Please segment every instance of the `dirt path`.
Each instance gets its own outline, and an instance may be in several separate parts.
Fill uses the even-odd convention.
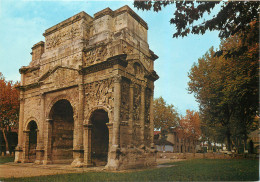
[[[81,168],[74,168],[69,165],[40,165],[29,163],[25,164],[5,163],[7,164],[0,165],[0,178],[12,178],[12,177],[16,178],[25,177],[29,177],[47,175],[52,175],[70,173],[78,173],[92,171],[102,171],[104,167]]]
[[[83,167],[85,168],[80,168],[70,167],[72,166],[67,164],[65,165],[59,164],[45,165],[41,165],[30,163],[21,163],[17,164],[17,163],[10,162],[5,164],[0,165],[0,178],[10,178],[31,177],[35,176],[52,175],[60,174],[73,173],[93,172],[104,171],[104,166],[98,167],[93,167],[89,168]],[[177,159],[173,160],[167,159],[157,159],[157,161],[158,167],[162,167],[160,164],[179,161],[184,159]],[[115,171],[116,172],[128,172],[144,170],[145,169],[129,169],[131,170]]]

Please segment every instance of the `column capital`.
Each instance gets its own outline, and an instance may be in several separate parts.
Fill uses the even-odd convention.
[[[132,80],[130,83],[130,88],[134,88],[135,84]]]
[[[141,87],[141,91],[145,91],[146,87],[146,86],[142,84]]]
[[[82,125],[86,128],[90,128],[89,129],[93,127],[93,125],[91,124],[84,124]]]
[[[29,133],[31,131],[29,130],[24,130],[23,133]]]
[[[113,77],[114,82],[116,83],[120,83],[122,80],[122,76],[121,75],[117,75]]]
[[[113,123],[106,123],[107,126],[110,127],[108,126],[113,126]]]
[[[40,95],[41,99],[45,99],[44,98],[46,94],[43,92],[41,92]]]
[[[51,119],[47,118],[46,121],[50,123],[54,122],[53,121],[53,119]]]

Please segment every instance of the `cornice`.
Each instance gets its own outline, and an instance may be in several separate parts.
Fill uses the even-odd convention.
[[[100,63],[96,64],[86,67],[82,67],[82,73],[86,75],[87,74],[93,73],[96,72],[107,69],[108,68],[112,68],[113,66],[118,64],[119,65],[124,66],[122,67],[127,67],[128,62],[126,60],[127,55],[125,54],[119,54],[121,55],[117,55],[109,58],[107,60]]]

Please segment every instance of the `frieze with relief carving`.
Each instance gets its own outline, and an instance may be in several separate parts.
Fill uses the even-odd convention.
[[[140,85],[135,84],[134,87],[134,97],[133,101],[134,99],[133,108],[133,143],[134,145],[138,145],[138,142],[140,138],[140,114],[141,98],[141,89]]]
[[[114,106],[113,105],[113,79],[111,78],[109,79],[107,79],[93,82],[85,85],[85,96],[86,98],[85,103],[86,109],[90,109],[93,107],[103,105],[110,107]]]
[[[134,97],[133,112],[133,117],[134,121],[139,123],[140,116],[140,112],[141,98],[141,89],[140,85],[135,84],[134,87]]]
[[[67,87],[75,84],[75,82],[78,78],[78,71],[70,68],[64,67],[57,66],[53,71],[53,72],[48,74],[48,72],[45,74],[47,78],[43,79],[44,85],[51,87],[51,86],[57,88]]]
[[[127,121],[129,118],[129,101],[130,89],[130,85],[128,81],[124,80],[122,80],[121,87],[121,106],[120,113],[121,111],[120,117],[122,121]]]
[[[146,142],[144,143],[148,144],[150,139],[150,103],[151,95],[152,93],[150,89],[146,88],[145,93],[145,119],[144,134],[144,138]]]
[[[46,37],[46,45],[45,43],[46,49],[48,49],[54,48],[60,45],[64,42],[68,40],[71,40],[79,36],[80,34],[80,28],[78,27],[69,27],[71,28],[66,28],[61,30],[60,32],[56,33],[53,34]]]
[[[108,54],[108,51],[107,46],[103,45],[101,46],[87,50],[84,50],[83,57],[84,66],[88,66],[98,63],[102,61],[104,61],[104,57]]]

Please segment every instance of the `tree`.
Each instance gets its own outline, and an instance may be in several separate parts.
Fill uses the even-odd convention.
[[[207,31],[211,31],[215,30],[219,31],[219,37],[223,39],[234,36],[236,34],[240,33],[240,39],[249,44],[253,44],[258,42],[259,26],[259,15],[260,5],[258,1],[229,1],[225,2],[221,1],[160,1],[155,0],[141,1],[135,0],[134,5],[136,8],[144,10],[152,10],[156,12],[161,11],[163,7],[173,4],[175,5],[175,11],[173,17],[170,21],[170,23],[175,25],[177,31],[173,34],[173,38],[184,37],[191,33],[192,34],[203,34]],[[236,52],[228,51],[224,53],[228,56],[234,56],[238,54],[242,54],[247,51],[247,46],[241,46]],[[254,32],[254,36],[248,39],[248,35],[250,27],[251,22],[256,22],[252,28],[252,32]],[[217,5],[221,6],[219,12],[215,14],[212,13],[212,11]],[[217,52],[217,55],[222,55],[223,51],[221,50]],[[214,15],[206,17],[206,13]]]
[[[189,74],[190,80],[188,84],[190,93],[194,93],[197,100],[200,104],[200,110],[206,123],[212,127],[217,127],[220,123],[224,129],[227,141],[228,149],[231,150],[231,143],[238,143],[230,140],[233,138],[237,139],[238,136],[246,141],[248,132],[252,129],[252,123],[258,109],[259,77],[258,72],[258,55],[257,57],[259,43],[255,43],[257,44],[248,46],[248,51],[237,57],[230,57],[228,58],[223,56],[215,57],[215,52],[212,47],[198,62],[198,64],[193,65]],[[240,45],[245,43],[238,34],[234,36],[222,41],[220,48],[223,49],[236,51]]]
[[[181,116],[178,126],[177,125],[176,130],[177,132],[179,137],[183,139],[185,146],[185,144],[188,139],[197,140],[199,139],[201,135],[200,122],[200,118],[199,113],[192,110],[186,110],[186,114],[185,116]]]
[[[161,97],[160,97],[154,100],[154,127],[161,130],[161,142],[165,141],[167,137],[167,134],[171,128],[174,128],[177,124],[179,120],[179,115],[176,110],[172,104],[170,105],[166,104],[165,100]]]
[[[4,138],[6,146],[6,153],[9,154],[9,146],[7,138],[7,132],[10,131],[10,128],[15,127],[17,127],[18,118],[19,114],[19,92],[14,87],[18,86],[18,82],[14,83],[11,81],[6,81],[2,73],[0,71],[0,125]]]
[[[181,117],[178,128],[179,134],[180,134],[186,138],[192,137],[193,139],[198,140],[201,135],[200,124],[200,118],[199,113],[192,110],[186,110],[186,115]]]

